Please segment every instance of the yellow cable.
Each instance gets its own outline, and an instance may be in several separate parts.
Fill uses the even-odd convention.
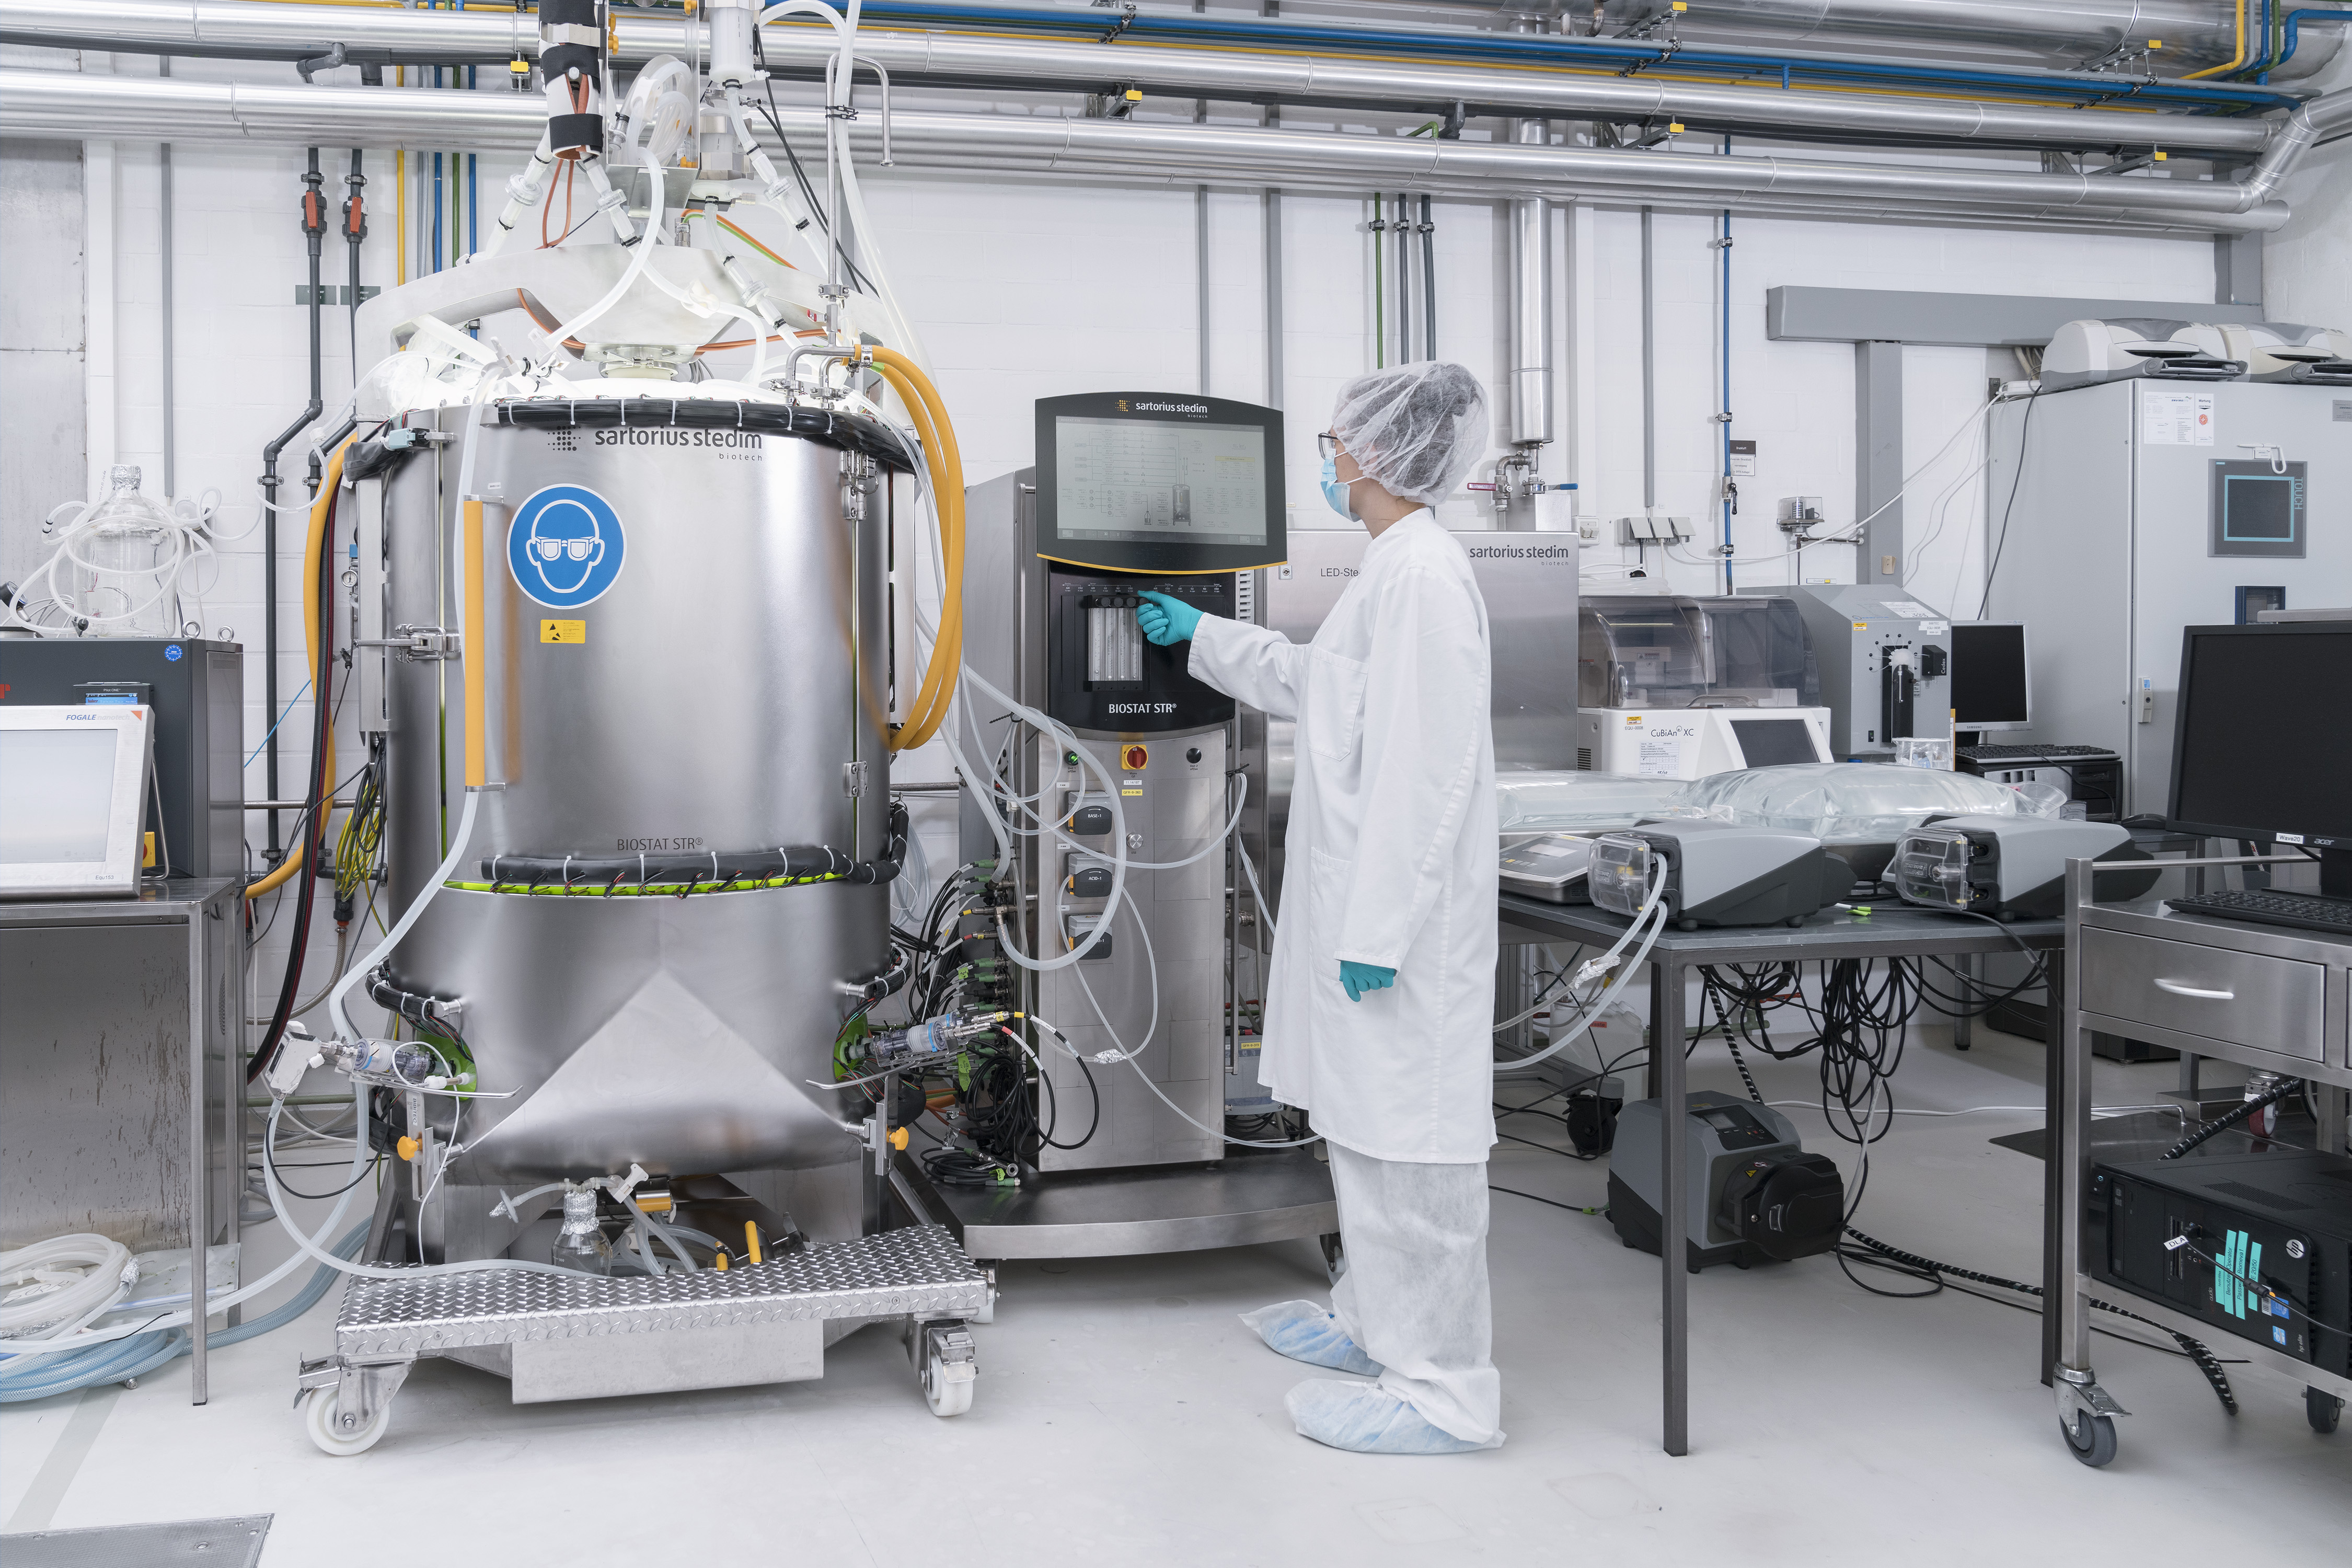
[[[873,352],[877,368],[908,405],[930,460],[934,496],[940,516],[945,585],[940,626],[929,666],[906,721],[891,740],[893,751],[908,751],[928,742],[944,721],[960,672],[962,616],[962,581],[965,537],[964,479],[959,447],[941,395],[919,365],[900,352],[877,346]]]
[[[336,448],[327,467],[323,481],[312,506],[305,548],[304,615],[309,668],[316,672],[320,637],[318,578],[327,534],[327,521],[341,476],[345,457],[355,438],[354,435]],[[304,864],[313,825],[306,823],[301,839],[275,869],[246,889],[246,899],[254,900],[270,892],[289,879]],[[330,813],[334,779],[334,739],[331,719],[327,726],[320,775],[324,781],[320,809],[322,816]],[[314,705],[330,700],[324,689],[312,692]],[[324,823],[315,825],[323,840]]]
[[[2184,74],[2179,79],[2189,80],[2223,74],[2240,68],[2247,63],[2248,56],[2247,13],[2246,0],[2235,0],[2236,58],[2228,63],[2200,71]]]

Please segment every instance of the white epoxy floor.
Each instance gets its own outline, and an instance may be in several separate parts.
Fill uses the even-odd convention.
[[[1452,1458],[1367,1458],[1327,1451],[1292,1434],[1280,1398],[1307,1370],[1265,1352],[1234,1314],[1322,1284],[1312,1244],[1004,1269],[998,1321],[977,1331],[982,1373],[972,1413],[950,1422],[928,1415],[895,1337],[871,1330],[835,1348],[822,1382],[741,1391],[513,1408],[499,1380],[442,1362],[423,1363],[400,1396],[387,1438],[356,1460],[318,1455],[289,1406],[295,1358],[328,1348],[332,1299],[298,1327],[219,1354],[208,1408],[185,1405],[185,1362],[131,1391],[0,1410],[0,1520],[8,1530],[274,1512],[266,1565],[677,1563],[1132,1565],[1617,1563],[1667,1547],[1706,1561],[1780,1563],[2191,1561],[2247,1549],[2340,1555],[2352,1517],[2352,1430],[2326,1439],[2307,1429],[2297,1391],[2242,1370],[2234,1420],[2181,1359],[2102,1339],[2100,1378],[2130,1410],[2116,1465],[2094,1473],[2067,1456],[2034,1367],[2039,1324],[2030,1314],[1958,1295],[1901,1302],[1865,1296],[1826,1258],[1693,1279],[1693,1454],[1675,1460],[1658,1451],[1657,1262],[1622,1247],[1604,1220],[1496,1194],[1492,1250],[1507,1446]],[[2038,1115],[1906,1119],[1876,1153],[1860,1226],[1899,1246],[2015,1278],[2038,1273],[2040,1164],[1985,1140],[2037,1124]],[[1986,1034],[1962,1057],[1923,1030],[1897,1080],[1904,1104],[1928,1109],[2038,1103],[2040,1046]],[[1606,1169],[1506,1142],[1491,1179],[1571,1203],[1601,1204]],[[2102,1067],[2101,1104],[2148,1103],[2175,1069]],[[1814,1089],[1807,1067],[1768,1064],[1759,1078],[1776,1100]],[[1739,1088],[1718,1047],[1694,1059],[1693,1087]],[[1800,1129],[1852,1166],[1812,1112],[1797,1111]]]

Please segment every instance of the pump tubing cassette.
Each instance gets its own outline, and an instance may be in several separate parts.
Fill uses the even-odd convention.
[[[1805,1152],[1793,1124],[1777,1110],[1703,1089],[1686,1096],[1687,1266],[1692,1272],[1725,1261],[1744,1268],[1761,1261],[1790,1261],[1832,1250],[1842,1231],[1845,1204],[1842,1174],[1830,1158]],[[1662,1133],[1661,1100],[1651,1099],[1626,1105],[1618,1112],[1609,1187],[1609,1218],[1624,1245],[1656,1255],[1661,1250]]]
[[[1591,900],[1599,907],[1631,918],[1641,911],[1660,860],[1667,869],[1661,898],[1680,930],[1709,926],[1801,924],[1821,909],[1844,897],[1855,879],[1850,866],[1811,836],[1784,829],[1696,819],[1654,823],[1594,839],[1588,879]]]
[[[1972,815],[1932,817],[1899,840],[1890,865],[1896,890],[1907,903],[2010,920],[2055,918],[2063,909],[2065,861],[2085,858],[2100,861],[2147,861],[2151,858],[2133,844],[2128,830],[2115,823]],[[2161,871],[2152,866],[2144,873],[2102,879],[2100,895],[2109,899],[2139,898],[2153,889]]]

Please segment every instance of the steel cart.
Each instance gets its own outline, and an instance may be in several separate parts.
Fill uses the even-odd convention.
[[[2095,1468],[2111,1462],[2118,1449],[2115,1417],[2129,1414],[2096,1380],[2089,1354],[2091,1297],[2116,1298],[2119,1287],[2092,1279],[2084,1258],[2091,1180],[2092,1033],[2129,1034],[2192,1055],[2294,1076],[2318,1087],[2320,1144],[2331,1152],[2343,1149],[2352,1062],[2347,1062],[2347,1031],[2352,1028],[2352,939],[2316,931],[2182,915],[2153,899],[2113,905],[2095,902],[2095,876],[2144,864],[2074,859],[2067,869],[2065,1015],[2050,1157],[2060,1192],[2058,1238],[2062,1289],[2053,1292],[2059,1347],[2053,1382],[2063,1435],[2077,1458]],[[2333,1431],[2352,1380],[2248,1338],[2231,1336],[2226,1343],[2255,1373],[2304,1389],[2306,1414],[2315,1429]],[[2210,1338],[2213,1323],[2135,1292],[2123,1293],[2132,1311],[2172,1331]],[[2166,869],[2308,862],[2293,855],[2171,860]]]

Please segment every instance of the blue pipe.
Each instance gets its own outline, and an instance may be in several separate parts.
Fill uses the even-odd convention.
[[[2275,60],[2270,62],[2269,68],[2274,69],[2289,61],[2295,53],[2299,41],[2299,26],[2305,20],[2325,24],[2352,24],[2352,9],[2304,8],[2290,12],[2285,16],[2283,50]]]
[[[1724,483],[1728,486],[1731,474],[1731,399],[1730,378],[1731,331],[1731,209],[1723,209],[1720,254],[1722,304],[1720,364],[1720,407],[1725,416],[1721,423],[1721,462]],[[1727,596],[1735,592],[1733,579],[1732,498],[1728,492],[1721,499],[1724,590]],[[1731,137],[1724,136],[1721,155],[1731,155]]]
[[[1630,72],[1653,64],[1730,76],[1803,81],[1929,84],[2070,97],[2088,106],[2121,99],[2229,112],[2291,108],[2302,100],[2250,84],[2158,82],[2086,73],[2005,72],[1676,47],[1621,40],[1533,35],[1423,33],[1258,21],[1222,20],[1202,15],[1135,16],[1121,25],[1118,17],[1070,8],[958,5],[931,0],[873,0],[861,10],[869,20],[929,25],[1000,26],[1093,37],[1237,42],[1350,52],[1496,60],[1530,65],[1598,65]]]

